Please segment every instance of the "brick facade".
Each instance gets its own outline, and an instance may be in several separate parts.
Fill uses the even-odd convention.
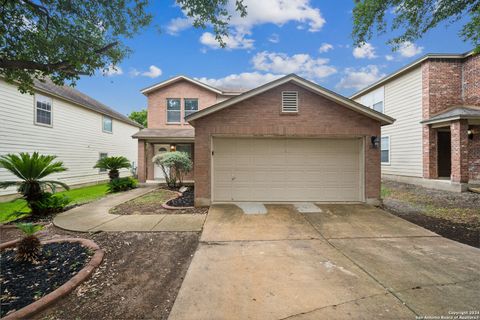
[[[292,83],[287,83],[222,110],[195,120],[195,180],[196,186],[195,191],[196,205],[205,205],[210,203],[211,177],[210,167],[211,163],[211,136],[216,135],[274,137],[345,137],[360,136],[367,137],[365,145],[365,191],[367,199],[378,199],[380,195],[380,148],[371,148],[370,136],[380,136],[380,123],[374,120],[324,98]],[[295,115],[289,115],[281,114],[281,92],[286,90],[294,90],[299,92],[299,113]]]
[[[469,148],[468,152],[469,158],[468,166],[469,172],[469,179],[474,183],[480,184],[480,125],[475,126],[469,126],[473,133],[473,139],[468,139]]]
[[[422,109],[423,119],[426,120],[455,106],[480,106],[480,55],[466,57],[466,59],[441,59],[431,58],[422,63]],[[452,122],[450,127],[451,139],[452,166],[451,179],[453,183],[466,183],[470,180],[478,181],[480,176],[480,147],[478,134],[474,134],[474,140],[469,140],[467,136],[468,122],[466,121]],[[429,125],[423,125],[423,178],[434,179],[438,178],[438,170],[437,165],[438,161],[437,130]]]

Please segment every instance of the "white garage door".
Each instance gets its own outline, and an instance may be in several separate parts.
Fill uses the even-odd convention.
[[[245,201],[363,201],[363,188],[361,170],[361,139],[282,139],[252,138],[213,138],[213,202]]]

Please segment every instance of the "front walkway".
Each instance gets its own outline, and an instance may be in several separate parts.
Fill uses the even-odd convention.
[[[121,193],[110,195],[98,201],[96,201],[80,206],[59,214],[53,220],[54,225],[60,228],[73,231],[86,232],[96,232],[103,231],[114,232],[131,231],[144,232],[149,231],[153,232],[168,231],[201,231],[205,219],[205,215],[195,214],[169,214],[147,215],[117,215],[108,213],[110,209],[120,204],[138,197],[150,192],[157,188],[148,186]]]
[[[201,242],[193,259],[169,317],[170,320],[199,319],[414,319],[418,316],[447,316],[454,312],[478,310],[480,283],[480,250],[446,239],[377,208],[365,205],[332,205],[318,204],[317,211],[313,205],[266,204],[267,214],[245,214],[255,210],[262,212],[258,206],[211,205],[201,238]]]

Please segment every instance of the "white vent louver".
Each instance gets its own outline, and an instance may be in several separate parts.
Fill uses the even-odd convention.
[[[296,91],[283,91],[282,94],[282,112],[298,112],[298,92]]]

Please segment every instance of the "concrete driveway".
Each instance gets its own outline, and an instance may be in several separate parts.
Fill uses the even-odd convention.
[[[444,238],[381,210],[367,205],[277,204],[265,205],[267,214],[246,214],[237,205],[212,205],[205,224],[199,248],[195,254],[170,315],[170,319],[414,319],[419,316],[448,316],[455,312],[480,311],[480,250]]]

